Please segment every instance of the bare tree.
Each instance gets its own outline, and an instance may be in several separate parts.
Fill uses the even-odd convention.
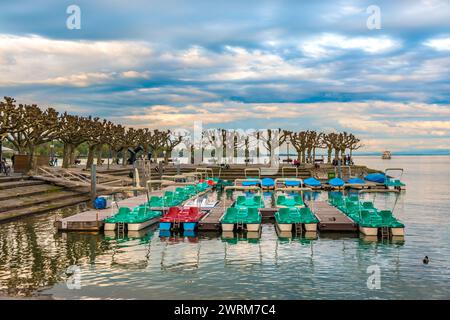
[[[338,134],[336,133],[327,133],[322,136],[322,143],[323,147],[327,149],[327,162],[330,163],[331,163],[332,153],[334,149],[334,147],[337,142],[338,138]]]
[[[286,139],[290,132],[285,130],[277,129],[276,130],[272,129],[267,129],[265,135],[263,134],[259,137],[262,142],[264,147],[267,151],[269,156],[269,164],[272,164],[275,156],[274,151],[286,141]]]
[[[360,139],[356,138],[353,134],[350,133],[347,138],[346,141],[346,148],[349,149],[349,154],[351,158],[353,154],[353,150],[357,150],[364,146],[362,145]]]
[[[95,153],[97,154],[97,165],[101,164],[102,147],[111,139],[112,133],[113,124],[105,119],[101,120],[98,118],[89,118],[90,122],[86,132],[88,148],[88,156],[86,164],[86,169],[90,168],[93,165]]]
[[[182,133],[178,132],[173,132],[169,130],[163,133],[165,134],[163,135],[165,139],[163,145],[163,151],[165,152],[164,157],[164,161],[167,165],[170,156],[172,152],[175,148],[177,146],[183,141],[184,136]]]
[[[36,105],[29,105],[25,104],[20,106],[21,110],[20,126],[17,130],[21,138],[29,156],[29,162],[28,164],[30,168],[34,168],[34,159],[36,147],[40,145],[48,142],[56,138],[58,130],[58,112],[52,108],[47,108],[44,112]],[[15,136],[11,136],[13,142]]]
[[[305,131],[301,131],[299,132],[289,132],[289,135],[291,143],[296,150],[297,154],[297,160],[302,163],[305,163],[306,161],[307,138],[307,132]]]
[[[67,114],[67,112],[59,117],[58,127],[57,138],[64,143],[63,158],[63,162],[62,167],[67,168],[74,163],[75,153],[76,148],[81,144],[85,142],[88,138],[86,135],[86,129],[89,122],[87,118]]]
[[[112,162],[114,163],[118,163],[118,152],[124,148],[124,144],[126,129],[122,125],[118,125],[112,124],[109,130],[109,137],[107,143],[109,145],[112,155]]]

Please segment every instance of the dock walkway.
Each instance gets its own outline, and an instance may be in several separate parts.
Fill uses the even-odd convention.
[[[228,199],[221,199],[214,208],[213,208],[199,221],[198,226],[198,231],[220,231],[221,227],[220,219],[224,213],[225,209],[231,206],[234,200]],[[223,204],[225,200],[225,205]]]
[[[357,231],[357,225],[349,218],[343,213],[336,208],[332,206],[326,201],[316,201],[308,204],[315,214],[319,221],[318,228],[321,231]]]

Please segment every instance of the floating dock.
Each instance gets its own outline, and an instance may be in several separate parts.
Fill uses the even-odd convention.
[[[223,199],[221,199],[214,208],[210,209],[208,213],[199,221],[198,226],[199,231],[221,231],[221,225],[220,220],[224,213],[226,208],[230,207],[233,204],[234,200],[228,199],[224,201],[226,201],[225,208],[224,206]],[[263,221],[273,220],[275,213],[279,209],[274,207],[270,207],[268,208],[260,208],[258,209],[261,214]]]
[[[221,199],[214,208],[213,208],[199,221],[198,226],[198,231],[220,231],[221,227],[220,219],[224,213],[225,209],[224,208],[230,207],[234,201],[230,199]],[[225,200],[225,205],[223,204]]]
[[[102,229],[104,225],[104,219],[112,216],[118,212],[117,206],[113,203],[110,208],[98,210],[94,209],[86,211],[64,218],[57,219],[55,222],[55,226],[60,230],[67,231],[98,231]],[[131,197],[117,202],[118,207],[126,207],[133,208],[146,202],[147,202],[147,194],[143,194],[135,197]],[[165,191],[171,191],[171,186],[158,190],[149,192],[148,196],[162,196]],[[186,202],[205,194],[208,190],[200,193],[185,201]],[[169,209],[166,207],[162,208],[152,208],[152,210],[159,211],[165,211]],[[159,219],[152,220],[152,224],[159,222]]]
[[[334,231],[353,232],[358,230],[357,225],[349,218],[343,213],[336,208],[332,206],[326,201],[314,201],[312,204],[311,201],[308,205],[313,211],[319,221],[318,228],[321,231]]]
[[[104,225],[103,220],[114,215],[114,214],[118,212],[116,208],[114,202],[110,208],[98,210],[94,209],[82,212],[65,218],[59,219],[55,221],[55,225],[59,230],[70,231],[97,231],[101,229]],[[135,197],[133,197],[118,201],[118,207],[134,207],[146,202],[147,200],[147,196],[146,194]]]

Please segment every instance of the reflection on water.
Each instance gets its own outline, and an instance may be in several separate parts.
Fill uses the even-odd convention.
[[[2,224],[0,231],[0,294],[30,296],[38,290],[42,294],[51,294],[54,298],[195,299],[260,298],[293,299],[311,298],[315,299],[420,298],[449,298],[449,269],[450,247],[448,236],[448,210],[450,206],[450,157],[397,157],[387,165],[403,167],[407,170],[404,177],[408,190],[400,195],[395,214],[406,224],[406,237],[399,239],[379,239],[352,234],[320,233],[295,235],[279,233],[271,222],[263,224],[261,232],[219,233],[165,233],[153,228],[131,233],[121,237],[114,233],[57,233],[53,227],[55,213],[31,217]],[[381,270],[381,290],[367,289],[367,267],[377,264]],[[72,264],[80,267],[81,290],[69,289],[65,282],[70,278],[66,271]],[[378,206],[391,206],[393,194],[377,194],[376,201]],[[374,167],[385,165],[380,159],[365,157],[356,160]],[[308,195],[314,199],[327,199],[327,193],[315,192]],[[427,266],[421,262],[426,254],[432,260]],[[265,201],[271,199],[269,195],[265,195]]]

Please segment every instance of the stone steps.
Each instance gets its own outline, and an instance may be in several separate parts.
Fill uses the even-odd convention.
[[[0,185],[0,193],[2,190],[6,190],[14,188],[31,186],[42,185],[46,183],[41,181],[35,180],[30,180],[26,179],[28,180],[23,180],[7,182],[1,182]]]
[[[89,196],[83,195],[77,195],[69,198],[58,199],[51,202],[46,202],[34,205],[30,207],[19,208],[3,212],[0,212],[0,221],[4,221],[16,218],[27,215],[38,214],[47,212],[75,205],[89,201]]]
[[[62,190],[63,188],[47,184],[37,184],[39,185],[22,186],[6,189],[0,191],[0,201],[20,197],[30,196],[35,195]]]
[[[43,193],[27,196],[15,197],[0,201],[0,213],[3,212],[17,209],[22,208],[36,206],[34,205],[45,203],[51,203],[55,201],[62,200],[81,195],[78,192],[61,190],[51,192]]]

